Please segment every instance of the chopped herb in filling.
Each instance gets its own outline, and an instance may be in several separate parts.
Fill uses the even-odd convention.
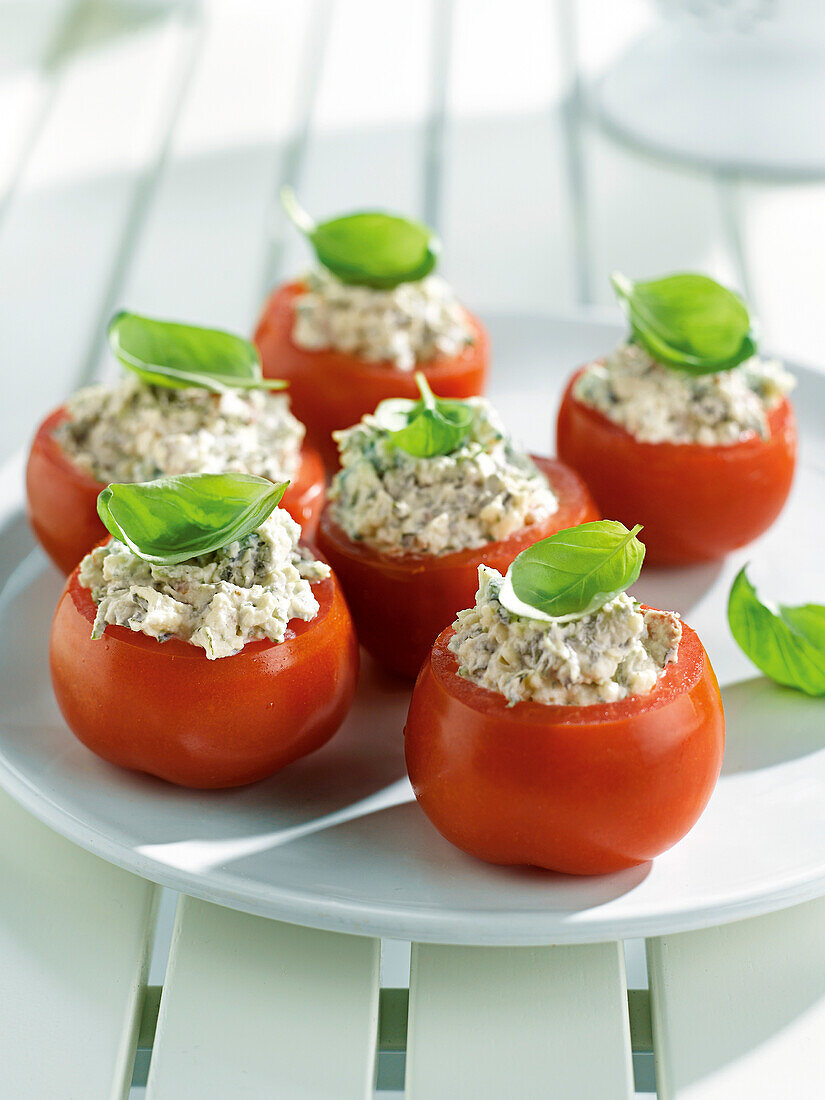
[[[55,437],[71,460],[99,482],[136,482],[194,472],[216,473],[235,472],[252,474],[278,481],[293,477],[298,468],[305,427],[289,412],[288,397],[261,391],[231,391],[217,395],[201,388],[174,389],[148,385],[130,374],[116,384],[93,386],[81,390],[68,401],[69,419],[56,427]]]
[[[590,363],[575,384],[574,395],[578,400],[598,410],[642,442],[698,443],[705,445],[731,444],[753,433],[766,439],[769,435],[768,412],[794,387],[794,379],[779,361],[754,357],[731,369],[711,374],[695,375],[660,364],[642,347],[634,343],[623,343],[603,362]]]
[[[350,537],[385,553],[443,554],[504,539],[526,526],[543,520],[557,510],[559,504],[548,483],[531,459],[514,447],[490,404],[480,397],[467,401],[476,413],[467,438],[453,453],[418,459],[395,446],[390,435],[375,416],[368,415],[356,426],[333,434],[340,447],[342,469],[334,478],[330,493],[334,518]]]
[[[292,339],[298,346],[312,350],[330,348],[374,362],[388,361],[402,370],[413,370],[416,365],[438,356],[456,356],[474,339],[465,312],[448,284],[438,276],[431,275],[415,282],[401,283],[390,291],[343,283],[325,269],[319,269],[306,276],[306,291],[296,299]]]
[[[513,615],[497,600],[503,579],[496,570],[483,565],[479,567],[479,586],[474,607],[459,612],[449,646],[459,662],[459,674],[477,685],[503,695],[511,705],[528,700],[543,704],[580,705],[608,702],[651,692],[668,664],[677,660],[682,623],[674,613],[646,610],[624,592],[598,610],[578,618],[566,618],[541,621]]]
[[[120,625],[163,641],[174,636],[204,649],[210,660],[238,653],[247,642],[261,639],[282,642],[290,619],[312,620],[320,610],[310,583],[330,576],[329,566],[317,561],[299,544],[300,529],[287,513],[277,508],[257,530],[215,552],[176,565],[154,564],[142,560],[116,539],[95,549],[83,559],[80,568],[80,584],[90,589],[98,609],[93,636],[100,638],[107,624]]]

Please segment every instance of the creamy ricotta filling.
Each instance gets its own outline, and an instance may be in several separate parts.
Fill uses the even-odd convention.
[[[219,550],[173,566],[145,562],[116,539],[96,548],[81,561],[79,584],[90,589],[97,608],[93,637],[100,637],[107,624],[120,625],[162,641],[175,637],[204,649],[209,659],[228,657],[240,651],[247,642],[264,639],[282,643],[290,619],[312,620],[320,610],[310,583],[330,576],[329,566],[314,559],[299,543],[300,528],[285,511],[277,508],[255,532]]]
[[[438,356],[455,356],[474,340],[466,313],[446,281],[434,275],[387,290],[345,284],[323,268],[305,277],[306,292],[296,298],[292,339],[298,346],[311,350],[332,349],[375,362],[388,362],[402,370],[413,370],[416,365]]]
[[[115,385],[97,385],[80,390],[67,403],[69,418],[55,429],[55,438],[72,461],[99,482],[136,482],[195,472],[215,473],[240,472],[266,477],[274,481],[292,478],[298,470],[305,427],[290,413],[287,396],[260,391],[230,391],[219,395],[200,388],[173,389],[147,385],[134,375],[127,375]]]
[[[490,404],[480,397],[467,401],[476,412],[468,439],[452,454],[419,459],[395,447],[389,435],[375,416],[368,415],[356,426],[333,434],[340,448],[341,470],[335,475],[330,492],[332,516],[351,538],[388,554],[410,553],[439,555],[504,539],[524,527],[543,520],[558,509],[558,502],[547,481],[529,457],[515,449]]]
[[[669,664],[677,660],[682,625],[676,613],[642,609],[626,592],[614,598],[597,611],[574,620],[558,619],[544,622],[512,615],[497,599],[504,579],[494,568],[479,566],[479,586],[474,607],[459,612],[449,646],[459,662],[459,674],[477,685],[503,695],[511,705],[528,700],[547,705],[583,705],[616,701],[631,695],[649,694]]]
[[[768,413],[794,386],[795,380],[779,361],[753,358],[730,370],[704,375],[692,375],[660,364],[642,347],[633,343],[623,343],[604,361],[591,363],[578,378],[573,393],[579,401],[596,409],[642,442],[696,443],[706,445],[730,444],[754,434],[766,439],[769,435]]]

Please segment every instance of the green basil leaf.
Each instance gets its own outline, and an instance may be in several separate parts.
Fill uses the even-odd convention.
[[[825,606],[810,604],[793,607],[767,604],[761,600],[743,568],[733,582],[728,600],[728,620],[734,639],[749,658],[766,676],[780,684],[800,690],[812,696],[825,695]]]
[[[108,327],[108,337],[112,351],[122,364],[148,384],[170,388],[197,387],[220,393],[233,389],[282,389],[287,384],[279,379],[263,379],[259,354],[255,346],[243,338],[223,331],[157,320],[122,311],[113,317]]]
[[[264,522],[281,500],[289,482],[275,484],[264,478],[240,473],[180,475],[143,483],[111,484],[98,495],[98,513],[106,528],[140,558],[152,563],[176,564],[213,551],[245,537]]]
[[[319,262],[344,283],[383,289],[391,289],[402,283],[419,281],[436,267],[441,243],[431,229],[425,225],[400,216],[378,211],[357,212],[316,224],[300,206],[290,188],[283,188],[281,192],[282,203],[290,219],[312,244]]]
[[[395,447],[417,458],[428,458],[452,453],[465,441],[470,432],[475,414],[470,405],[460,401],[442,400],[434,396],[422,372],[416,372],[415,378],[422,396],[420,401],[411,403],[406,426],[388,433]]]
[[[670,275],[656,280],[635,282],[616,272],[612,277],[613,286],[630,323],[633,339],[642,345],[661,363],[694,374],[714,373],[732,368],[755,354],[757,349],[747,308],[738,295],[704,275],[687,273]]]
[[[498,599],[506,609],[517,615],[543,619],[580,616],[593,612],[624,591],[638,579],[646,550],[636,537],[641,528],[640,524],[629,530],[619,521],[603,520],[560,531],[532,545],[520,553],[509,568]]]

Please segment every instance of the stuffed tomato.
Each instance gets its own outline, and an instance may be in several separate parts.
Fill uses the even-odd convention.
[[[332,433],[355,423],[387,398],[414,398],[417,394],[412,367],[422,370],[434,391],[444,397],[463,398],[485,392],[489,362],[489,338],[482,323],[467,311],[462,311],[463,333],[451,339],[455,349],[447,353],[428,346],[426,359],[392,358],[390,346],[380,350],[370,346],[366,337],[359,345],[359,353],[342,350],[343,336],[337,345],[315,346],[302,336],[298,310],[310,295],[306,284],[290,283],[277,288],[268,299],[253,337],[261,355],[265,375],[288,380],[294,414],[306,425],[309,440],[318,448],[330,470],[337,468],[338,456]],[[391,317],[393,312],[386,306],[384,311]],[[360,322],[369,331],[367,319]],[[388,318],[383,325],[388,328],[392,323]],[[391,332],[384,337],[391,343]],[[417,357],[425,354],[419,347]],[[313,336],[313,343],[323,338]]]
[[[504,571],[520,550],[562,528],[597,518],[599,514],[582,480],[561,462],[533,455],[531,460],[544,477],[559,503],[556,511],[501,540],[440,555],[414,554],[388,554],[353,540],[335,520],[333,508],[327,506],[321,516],[317,540],[320,550],[334,567],[345,590],[361,643],[380,664],[407,677],[415,677],[437,634],[473,596],[477,586],[477,569],[482,562]]]
[[[634,315],[634,337],[605,358],[589,364],[574,374],[564,393],[557,421],[557,449],[559,456],[583,476],[604,514],[641,523],[649,561],[660,564],[684,564],[718,559],[758,537],[774,522],[785,504],[793,480],[797,447],[796,417],[787,396],[794,380],[778,361],[758,358],[751,338],[745,338],[742,350],[721,368],[648,336],[643,321]],[[700,322],[707,312],[701,298],[694,306],[688,301],[682,323]],[[675,276],[650,285],[672,291],[672,282],[701,277]],[[644,300],[647,321],[657,303]],[[731,294],[712,283],[711,295]]]
[[[450,286],[434,273],[441,245],[430,228],[402,216],[379,211],[365,211],[344,215],[317,225],[288,188],[280,193],[285,212],[313,248],[317,264],[304,278],[278,287],[266,302],[255,333],[265,375],[286,379],[290,384],[296,415],[306,424],[310,441],[317,446],[331,471],[337,468],[338,453],[330,434],[354,424],[386,398],[415,399],[414,370],[424,372],[432,388],[443,397],[462,398],[484,392],[489,357],[488,336],[481,322],[461,305]]]
[[[26,471],[27,512],[30,524],[39,543],[60,570],[67,575],[105,535],[106,531],[97,513],[97,496],[113,478],[98,480],[88,472],[88,466],[80,466],[61,444],[54,432],[71,419],[68,406],[61,406],[47,417],[38,428],[29,454]],[[297,471],[283,497],[282,506],[302,528],[308,540],[314,535],[325,494],[325,473],[320,454],[313,448],[304,443],[300,448]]]
[[[336,571],[346,595],[361,643],[379,663],[400,674],[414,678],[437,635],[475,593],[478,564],[484,562],[503,570],[527,546],[557,530],[597,517],[598,513],[582,480],[559,461],[526,455],[515,448],[489,403],[478,397],[465,402],[436,402],[447,415],[466,413],[468,422],[429,454],[424,402],[387,403],[347,432],[339,433],[343,467],[334,479],[318,531],[318,546]],[[395,415],[407,426],[395,430],[390,426]]]
[[[109,483],[137,482],[189,473],[233,471],[265,477],[273,482],[290,481],[283,505],[311,538],[324,500],[325,476],[318,452],[304,444],[304,426],[291,414],[287,397],[269,391],[283,387],[284,382],[263,379],[257,352],[251,343],[230,333],[121,313],[109,324],[109,341],[114,354],[128,370],[118,383],[84,388],[46,418],[37,431],[29,457],[26,476],[29,517],[37,538],[58,566],[67,574],[106,532],[96,516],[96,496]]]
[[[66,722],[81,742],[108,762],[190,788],[221,788],[256,782],[320,747],[335,733],[349,709],[357,681],[358,645],[345,601],[330,568],[299,543],[300,530],[289,515],[271,503],[281,487],[241,475],[200,475],[138,485],[112,486],[104,517],[118,536],[96,547],[70,575],[56,611],[50,638],[50,664],[55,695]]]
[[[483,568],[477,602],[439,636],[416,681],[405,729],[406,763],[414,791],[424,813],[448,841],[473,856],[497,864],[529,865],[576,875],[609,873],[650,860],[676,843],[698,820],[718,779],[724,748],[724,715],[716,677],[697,635],[675,616],[638,605],[622,592],[583,616],[532,620],[535,610],[518,604],[514,613],[501,603],[504,577]]]
[[[558,454],[582,475],[602,511],[628,521],[636,516],[644,525],[643,537],[652,564],[684,564],[715,560],[755,539],[771,526],[784,507],[793,480],[797,448],[796,422],[792,405],[785,396],[767,412],[767,436],[752,434],[735,442],[718,445],[641,441],[597,410],[580,401],[574,393],[582,371],[578,371],[567,385],[558,415],[557,444]]]

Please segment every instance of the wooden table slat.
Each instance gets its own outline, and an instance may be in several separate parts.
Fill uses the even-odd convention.
[[[260,305],[271,235],[272,211],[285,155],[302,121],[302,73],[313,62],[318,6],[311,3],[297,5],[281,0],[263,5],[247,0],[228,5],[210,0],[205,12],[205,26],[200,54],[139,241],[120,290],[120,303],[130,309],[245,332],[250,329]],[[117,368],[102,345],[97,368],[98,376],[116,376]]]
[[[7,369],[4,401],[0,409],[0,460],[27,442],[38,419],[77,386],[96,342],[117,269],[139,224],[135,215],[159,161],[171,119],[171,111],[192,44],[191,23],[173,12],[121,35],[113,33],[79,46],[62,64],[55,95],[10,203],[0,236],[0,340]]]
[[[228,1098],[299,1097],[303,1100],[367,1100],[372,1094],[377,1046],[380,941],[362,937],[317,931],[235,912],[194,899],[180,898],[147,1086],[147,1100],[176,1100],[183,1096],[196,1096],[201,1100],[224,1100]]]
[[[292,179],[303,205],[318,219],[350,210],[377,207],[423,217],[426,168],[426,128],[430,116],[434,29],[433,0],[419,0],[403,5],[386,4],[378,0],[345,0],[332,6],[323,54],[323,68],[309,123],[309,132],[301,157],[292,167]],[[285,236],[279,274],[286,279],[311,267],[313,256],[305,243],[277,209],[272,224]]]
[[[38,822],[0,790],[0,1068],[0,1096],[21,1100],[119,1098],[128,1095],[154,924],[156,889],[152,884],[119,869],[74,846]]]
[[[777,1097],[811,1097],[825,1095],[825,898],[790,909],[706,930],[658,938],[648,942],[648,968],[650,980],[654,1048],[660,1100],[773,1100]]]
[[[0,227],[17,180],[35,143],[40,127],[45,119],[54,89],[63,44],[71,35],[72,28],[78,16],[81,0],[50,0],[36,5],[7,4],[0,7],[0,120]]]
[[[495,948],[413,945],[407,1047],[407,1100],[452,1100],[456,1097],[493,1100],[509,1095],[524,1100],[545,1100],[546,1096],[574,1097],[578,1100],[628,1100],[634,1093],[623,949],[619,942],[585,946],[530,948]]]
[[[508,5],[506,19],[496,0],[456,0],[451,35],[452,52],[446,110],[441,211],[445,272],[470,308],[554,311],[574,304],[574,244],[562,102],[565,86],[560,27],[554,6],[534,0],[516,0]]]

